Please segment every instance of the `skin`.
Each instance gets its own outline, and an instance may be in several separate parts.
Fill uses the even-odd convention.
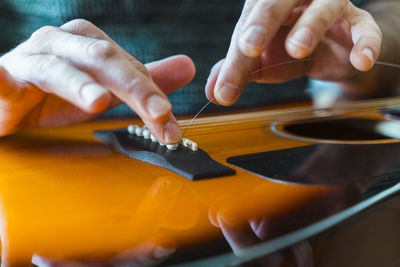
[[[400,39],[398,34],[400,27],[400,18],[398,15],[400,12],[400,2],[395,0],[375,0],[369,2],[364,8],[372,15],[379,26],[383,34],[381,52],[378,59],[379,61],[397,64],[400,64],[400,58],[397,52],[400,46]],[[396,89],[399,85],[400,81],[398,78],[399,68],[376,65],[368,72],[356,72],[356,74],[342,81],[338,81],[339,87],[349,96],[359,96],[365,94],[374,96],[387,95],[398,95]]]
[[[353,78],[363,72],[371,70],[380,53],[381,48],[382,34],[378,26],[372,17],[367,11],[357,8],[347,0],[247,0],[240,18],[235,28],[226,58],[217,63],[211,71],[206,88],[206,96],[216,104],[231,105],[236,102],[247,82],[272,83],[282,82],[305,76],[317,79],[344,82]],[[267,68],[281,63],[306,58],[307,60],[289,64],[284,64],[271,68]]]
[[[125,266],[139,267],[148,267],[157,266],[168,258],[172,254],[176,251],[176,246],[175,241],[168,237],[161,235],[157,235],[131,249],[118,254],[105,261],[93,260],[84,261],[62,260],[45,257],[38,255],[32,255],[32,263],[41,267],[49,267],[53,266],[62,267],[119,267]]]
[[[158,140],[164,143],[175,143],[180,140],[181,132],[172,113],[172,107],[165,94],[174,91],[191,81],[195,73],[195,67],[190,58],[181,55],[168,58],[145,65],[141,63],[111,40],[105,33],[89,22],[84,20],[73,20],[58,28],[47,26],[35,31],[28,40],[0,58],[0,136],[8,135],[28,126],[49,126],[60,125],[87,120],[97,116],[107,110],[124,102],[138,114]],[[176,73],[175,69],[182,70]]]
[[[101,114],[106,110],[124,102],[140,116],[154,136],[163,143],[172,144],[180,140],[181,132],[171,111],[171,105],[165,95],[183,86],[193,78],[195,70],[192,60],[184,56],[177,56],[144,66],[110,39],[106,34],[89,22],[82,20],[74,20],[58,28],[49,26],[39,29],[25,42],[0,58],[0,136],[8,135],[30,126],[53,126],[88,120]],[[206,96],[217,104],[230,105],[235,103],[247,82],[275,83],[291,80],[305,75],[312,78],[336,81],[345,92],[370,92],[383,85],[376,80],[389,81],[387,73],[372,68],[381,51],[382,34],[377,24],[369,13],[353,6],[348,0],[283,0],[247,0],[236,26],[226,58],[215,65],[210,74],[206,87]],[[267,68],[277,64],[304,58],[308,60]],[[392,1],[397,10],[392,8],[385,9],[385,14],[398,10],[399,3]],[[398,47],[398,43],[382,51],[391,51]],[[303,39],[294,38],[299,31]],[[306,42],[305,36],[313,37]],[[393,27],[393,21],[386,26]]]
[[[106,261],[92,260],[87,262],[79,261],[72,261],[62,260],[45,257],[38,255],[33,255],[32,259],[32,263],[41,267],[49,267],[53,266],[62,267],[118,267],[126,266],[139,267],[147,267],[156,266],[166,260],[169,256],[175,252],[176,248],[175,241],[168,237],[164,236],[158,235],[127,251],[122,252],[112,257]]]
[[[175,143],[180,139],[181,133],[171,109],[171,105],[165,95],[187,84],[195,74],[194,64],[187,56],[176,56],[145,65],[139,62],[115,43],[103,32],[88,21],[75,20],[58,27],[44,27],[35,32],[28,40],[0,58],[0,136],[9,135],[29,126],[53,126],[88,120],[101,114],[106,110],[124,102],[140,116],[157,139],[165,143]],[[276,83],[290,80],[305,75],[312,78],[336,81],[345,90],[351,91],[363,84],[368,84],[363,72],[369,71],[376,72],[374,65],[381,52],[382,32],[371,15],[378,7],[371,7],[371,14],[354,6],[347,0],[247,0],[235,29],[226,58],[215,65],[210,74],[206,88],[206,96],[217,104],[230,105],[235,103],[247,82]],[[394,29],[398,29],[398,15],[388,20],[388,13],[399,14],[399,1],[385,1],[390,3],[376,18],[386,35],[389,45],[383,47],[383,59],[387,58],[388,52],[394,51],[400,43],[392,40]],[[51,259],[35,256],[33,260],[40,266],[53,266],[64,264]],[[266,67],[291,60],[305,58],[311,59],[299,63],[282,65],[270,69]],[[293,38],[299,29],[303,36],[312,35],[311,41],[306,42]],[[222,217],[217,218],[226,236],[234,232],[223,226]],[[146,243],[145,249],[156,245]],[[232,246],[241,243],[231,241]],[[262,71],[253,72],[263,68],[267,68]],[[252,45],[248,40],[255,40]]]

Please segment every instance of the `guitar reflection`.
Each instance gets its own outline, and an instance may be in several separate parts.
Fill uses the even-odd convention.
[[[2,257],[2,266],[30,266],[27,262],[22,261],[26,256],[34,254],[32,258],[32,264],[39,266],[154,266],[159,264],[176,251],[176,241],[171,237],[160,232],[164,228],[169,228],[172,223],[173,228],[179,230],[191,228],[197,220],[199,212],[190,200],[181,197],[185,190],[184,185],[181,180],[168,177],[160,177],[154,181],[138,205],[132,201],[133,211],[118,209],[118,202],[112,204],[113,210],[109,211],[105,210],[105,204],[100,201],[89,201],[96,198],[96,190],[86,192],[88,198],[82,198],[80,210],[82,215],[68,218],[68,212],[76,213],[76,210],[62,206],[63,198],[54,197],[54,203],[49,204],[46,216],[49,221],[38,221],[33,225],[47,228],[36,227],[28,232],[18,233],[22,240],[31,240],[35,245],[25,244],[29,245],[23,250],[16,241],[13,232],[17,233],[23,221],[14,218],[13,228],[2,233],[2,252],[6,257]],[[171,216],[178,202],[186,200],[191,208],[185,215],[185,219],[171,222]],[[44,206],[40,196],[36,199],[43,206],[31,205],[32,209],[36,208],[39,213]],[[87,224],[88,220],[93,221],[93,224]],[[64,221],[59,221],[57,217],[61,217]],[[52,189],[57,191],[52,184]]]
[[[176,245],[174,240],[167,236],[160,235],[156,235],[133,248],[117,254],[106,260],[90,260],[82,261],[64,260],[46,257],[34,254],[32,258],[32,264],[44,267],[44,266],[73,267],[84,267],[129,266],[133,267],[140,266],[147,266],[145,267],[155,266],[166,260],[176,249]]]
[[[221,197],[213,203],[208,214],[212,224],[220,229],[233,251],[238,257],[245,256],[245,251],[250,247],[319,221],[359,202],[363,199],[363,195],[390,170],[396,169],[400,164],[400,144],[392,144],[371,146],[351,145],[323,145],[318,146],[285,180],[304,184],[280,184],[280,186],[272,186],[268,184],[263,184],[239,195],[229,195]],[[255,260],[256,266],[296,266],[300,267],[314,266],[313,246],[306,240],[280,251]],[[283,195],[288,197],[284,200],[276,196]]]
[[[95,174],[79,179],[62,174],[37,176],[31,179],[27,176],[22,187],[19,179],[1,179],[3,207],[2,224],[3,266],[15,265],[22,266],[32,261],[36,266],[152,266],[161,264],[173,256],[177,245],[181,236],[192,239],[187,233],[199,233],[199,227],[204,227],[202,234],[205,238],[218,238],[209,228],[224,237],[236,255],[240,257],[245,249],[303,227],[340,211],[362,200],[366,192],[389,170],[396,169],[400,159],[397,143],[383,146],[376,145],[365,149],[360,146],[339,146],[321,145],[299,166],[290,172],[290,178],[312,185],[296,185],[249,178],[205,181],[201,183],[193,183],[180,178],[167,176],[155,179],[133,179],[130,169],[117,177],[110,175],[103,179]],[[303,241],[284,250],[256,260],[259,266],[313,266],[313,244]],[[13,148],[8,151],[3,147],[9,158],[25,156]],[[38,146],[36,139],[32,144],[39,149],[49,151],[50,144]],[[117,160],[135,166],[131,159],[119,158]],[[89,157],[83,159],[85,168],[93,163]],[[166,235],[165,229],[173,230],[174,235]],[[101,154],[112,159],[113,155],[106,152]],[[209,211],[209,219],[201,213]],[[27,224],[26,218],[36,218]],[[209,220],[222,231],[210,225]],[[222,192],[234,192],[223,196]],[[232,190],[234,183],[239,187]],[[96,168],[102,166],[96,162]]]

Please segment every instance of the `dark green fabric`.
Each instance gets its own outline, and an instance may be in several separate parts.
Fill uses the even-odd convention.
[[[173,105],[175,113],[192,113],[196,111],[207,102],[204,93],[204,87],[209,71],[213,64],[226,55],[231,33],[238,18],[243,4],[243,0],[0,0],[0,51],[4,53],[29,37],[32,32],[45,25],[51,25],[58,26],[72,19],[83,18],[92,22],[107,33],[112,38],[140,61],[149,62],[175,54],[186,54],[193,58],[197,68],[197,75],[191,84],[176,92],[169,95]],[[247,107],[281,102],[305,97],[304,90],[307,83],[306,78],[279,85],[266,85],[250,84],[244,94],[233,108]],[[122,105],[106,114],[113,116],[120,116],[133,114],[126,106]],[[206,110],[227,109],[213,105]]]

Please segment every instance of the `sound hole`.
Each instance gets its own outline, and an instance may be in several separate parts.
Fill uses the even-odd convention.
[[[286,132],[300,136],[309,138],[331,140],[361,141],[370,140],[376,140],[389,139],[389,138],[379,133],[375,130],[376,126],[381,120],[376,119],[356,118],[343,118],[339,119],[335,119],[320,121],[316,121],[298,122],[285,125],[283,128]]]

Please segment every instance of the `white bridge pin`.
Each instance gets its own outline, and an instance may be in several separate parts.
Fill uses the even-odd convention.
[[[142,133],[144,138],[146,139],[150,139],[150,135],[151,135],[149,130],[148,129],[144,129]]]
[[[192,150],[192,151],[196,151],[198,150],[198,146],[197,143],[194,142],[186,138],[182,138],[181,142],[183,146],[184,146]]]
[[[128,126],[127,129],[128,133],[131,134],[135,134],[135,130],[137,126],[137,125],[132,124]]]
[[[157,140],[155,136],[150,133],[150,132],[145,125],[142,127],[139,126],[134,124],[132,124],[127,127],[127,130],[129,134],[133,134],[137,136],[143,136],[145,140],[146,139],[151,139],[152,142],[158,142],[160,146],[165,146],[169,150],[177,150],[179,146],[180,143],[186,147],[187,147],[194,151],[197,151],[197,144],[194,142],[188,139],[184,138],[178,143],[174,144],[170,144],[166,145]]]
[[[143,136],[143,128],[138,126],[135,128],[135,134],[138,136]]]

